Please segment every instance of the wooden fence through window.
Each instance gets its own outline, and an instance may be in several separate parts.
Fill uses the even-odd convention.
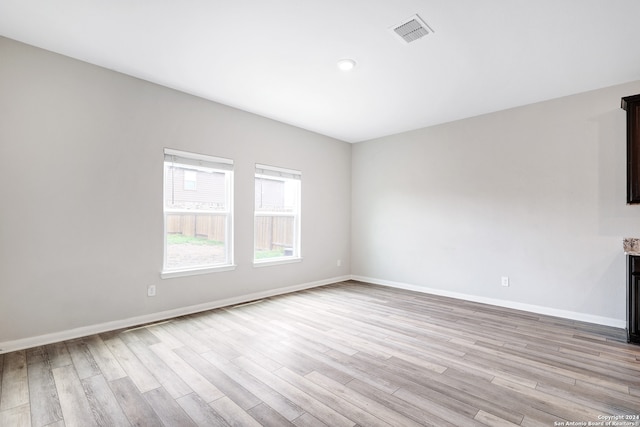
[[[226,215],[208,214],[167,214],[167,234],[181,234],[188,237],[199,237],[225,243]],[[279,216],[257,216],[255,220],[255,246],[257,250],[278,250],[293,247],[294,218]]]
[[[167,233],[172,234],[181,234],[188,237],[201,237],[212,241],[225,242],[226,215],[206,214],[169,214],[167,217]]]
[[[254,223],[255,245],[256,250],[279,250],[293,247],[294,218],[283,216],[257,216]]]

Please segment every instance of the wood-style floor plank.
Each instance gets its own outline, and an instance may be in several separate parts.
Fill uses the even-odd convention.
[[[412,403],[400,398],[393,393],[390,394],[384,391],[378,389],[358,379],[354,379],[347,384],[349,388],[378,403],[401,415],[411,419],[420,424],[431,427],[456,427],[457,425],[447,420],[439,419],[422,407],[416,406]]]
[[[234,364],[258,379],[302,408],[307,412],[329,425],[339,427],[337,426],[353,427],[355,423],[337,411],[306,393],[298,387],[292,385],[243,356],[233,360]]]
[[[206,353],[202,356],[247,390],[276,411],[283,417],[290,421],[299,417],[304,414],[304,410],[290,400],[284,397],[284,396],[231,362],[227,361],[222,361],[210,353]]]
[[[2,386],[2,390],[0,396],[0,411],[10,409],[29,404],[29,399],[28,376],[26,355],[26,351],[19,351],[4,355],[4,365]]]
[[[295,425],[282,416],[277,412],[267,405],[263,403],[261,403],[247,410],[247,413],[257,421],[261,425],[267,427],[292,427]]]
[[[117,337],[105,340],[105,344],[114,356],[126,374],[133,382],[141,393],[156,389],[161,387],[161,385],[145,366],[122,340]]]
[[[224,419],[208,404],[196,394],[193,393],[179,398],[178,397],[177,402],[196,424],[196,425],[204,427],[228,427],[228,425]]]
[[[47,354],[37,354],[28,350],[27,355],[28,379],[30,395],[29,400],[31,403],[31,422],[33,426],[47,426],[56,422],[63,420],[63,415],[49,359]],[[38,348],[42,352],[42,347]]]
[[[285,367],[283,367],[274,372],[275,375],[284,380],[293,386],[301,390],[319,402],[323,403],[328,407],[333,409],[355,423],[360,423],[367,426],[378,427],[391,427],[391,425],[367,411],[352,403],[348,400],[318,385],[306,378],[302,377]]]
[[[401,425],[405,427],[417,427],[421,425],[413,420],[368,397],[361,394],[345,385],[331,379],[318,372],[314,371],[304,377],[317,385],[358,407],[368,412],[389,424],[393,426]]]
[[[215,384],[218,389],[226,396],[230,397],[234,402],[244,410],[247,410],[261,403],[262,401],[245,388],[237,383],[225,373],[203,358],[190,348],[184,347],[174,350],[174,351],[193,368],[204,376],[210,383]]]
[[[51,344],[44,347],[52,369],[70,365],[73,363],[69,353],[65,342],[60,342]]]
[[[174,399],[190,394],[194,391],[180,378],[180,376],[165,363],[146,345],[140,341],[127,344],[131,350],[140,360],[154,376],[157,380]],[[154,342],[152,345],[158,344]]]
[[[86,342],[80,338],[76,340],[67,341],[67,349],[77,373],[80,379],[86,379],[100,374],[101,372],[99,367],[90,351]]]
[[[64,421],[66,426],[96,426],[98,425],[94,417],[88,398],[73,366],[67,365],[52,370],[61,407]]]
[[[257,420],[252,417],[229,398],[225,396],[210,403],[210,404],[218,414],[220,414],[229,426],[234,427],[259,427],[260,425]]]
[[[224,396],[224,394],[215,386],[211,383],[201,374],[180,357],[172,350],[160,343],[149,346],[156,354],[161,359],[194,391],[206,402],[209,403]]]
[[[0,411],[0,426],[23,427],[31,427],[30,409],[30,405],[27,404]]]
[[[180,426],[407,426],[457,427],[462,426],[551,426],[563,424],[597,422],[601,416],[631,416],[640,414],[640,346],[626,344],[623,330],[459,300],[349,281],[141,326],[0,355],[0,426]]]
[[[299,427],[330,427],[324,423],[319,420],[308,413],[304,413],[304,414],[294,420],[293,424]]]
[[[109,349],[108,349],[103,340],[99,335],[97,335],[86,338],[86,341],[91,354],[108,382],[118,379],[127,377],[126,373],[116,358]]]
[[[124,377],[110,382],[109,385],[117,401],[122,409],[130,424],[139,427],[152,427],[164,425],[157,414],[136,387],[131,379]]]
[[[113,426],[129,426],[130,423],[119,404],[113,392],[102,375],[97,375],[81,380],[86,395],[95,418],[98,425],[106,427]]]
[[[160,387],[144,393],[146,399],[161,420],[163,425],[172,426],[189,427],[197,425],[193,421],[176,401],[171,396],[167,391]]]

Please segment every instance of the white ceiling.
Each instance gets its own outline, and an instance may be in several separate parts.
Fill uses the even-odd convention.
[[[640,79],[640,0],[347,0],[0,0],[0,35],[349,142],[356,142],[494,111]],[[402,43],[388,28],[418,13],[436,32],[410,44]],[[358,66],[348,74],[337,69],[336,62],[342,58],[355,58]]]

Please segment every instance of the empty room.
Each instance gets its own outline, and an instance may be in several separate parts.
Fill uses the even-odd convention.
[[[634,0],[342,1],[88,1],[0,0],[0,426],[300,426],[640,426],[640,45],[636,40],[640,3]]]

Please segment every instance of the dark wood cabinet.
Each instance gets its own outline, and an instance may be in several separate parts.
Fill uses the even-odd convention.
[[[632,204],[636,204],[640,203],[640,94],[622,98],[621,107],[626,111],[627,151],[627,203]]]
[[[638,344],[640,344],[640,255],[627,255],[627,268],[628,272],[627,279],[627,342]]]

